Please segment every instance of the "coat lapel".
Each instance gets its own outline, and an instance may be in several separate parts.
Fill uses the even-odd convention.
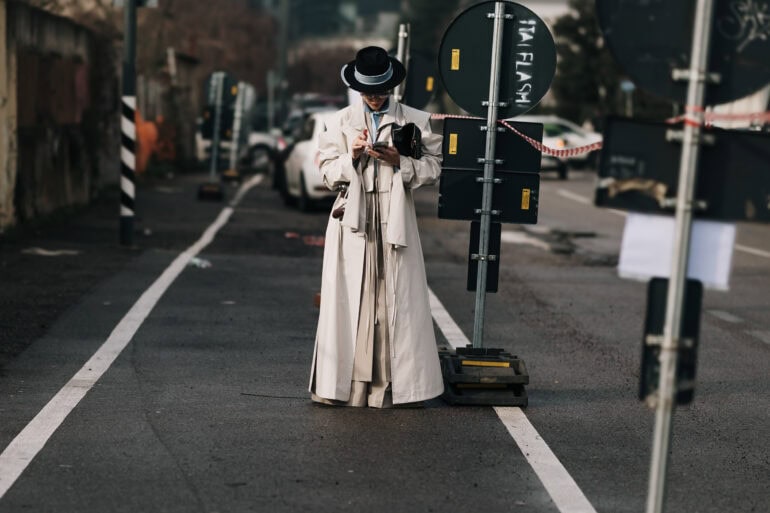
[[[353,102],[352,109],[350,120],[350,127],[359,131],[359,132],[366,128],[366,124],[364,111],[363,100],[361,99]]]
[[[391,96],[389,100],[390,109],[384,114],[380,123],[377,137],[377,141],[388,140],[382,136],[390,137],[391,128],[394,123],[397,123],[401,116],[401,105]]]

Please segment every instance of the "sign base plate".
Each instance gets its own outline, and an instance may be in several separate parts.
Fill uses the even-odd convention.
[[[216,182],[209,182],[200,185],[198,191],[197,196],[198,200],[203,201],[218,201],[220,202],[224,200],[224,194],[223,189],[221,184]]]
[[[498,348],[474,348],[469,345],[464,348],[458,348],[454,351],[446,350],[439,352],[445,388],[442,398],[450,404],[467,405],[506,406],[528,406],[528,397],[524,386],[529,383],[529,376],[524,361]]]

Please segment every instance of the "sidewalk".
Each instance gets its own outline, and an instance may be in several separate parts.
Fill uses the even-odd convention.
[[[206,172],[140,180],[137,189],[137,214],[135,225],[134,247],[126,248],[119,245],[119,190],[107,189],[90,205],[55,214],[42,221],[15,228],[0,236],[0,365],[0,371],[32,342],[46,333],[54,321],[69,307],[74,304],[103,280],[115,274],[148,249],[182,250],[197,239],[225,203],[201,202],[196,199],[197,186],[207,179]],[[233,194],[235,187],[226,186],[226,199]]]

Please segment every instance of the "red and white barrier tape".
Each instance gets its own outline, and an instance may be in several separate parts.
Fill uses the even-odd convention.
[[[522,133],[504,120],[498,120],[498,122],[522,138],[539,151],[547,155],[563,158],[571,157],[592,151],[598,150],[602,148],[602,141],[583,146],[566,149],[559,149],[551,148],[532,138]],[[470,116],[439,114],[431,114],[432,119],[461,119],[484,120],[484,118]]]
[[[694,126],[712,126],[715,121],[748,121],[752,123],[770,123],[770,111],[745,114],[727,114],[711,112],[704,112],[703,108],[687,107],[686,114],[671,118],[665,121],[671,124],[682,123]],[[603,145],[601,141],[587,145],[566,149],[559,149],[551,148],[524,134],[512,126],[506,120],[498,120],[499,123],[515,133],[544,154],[562,158],[566,158],[601,149]],[[440,120],[449,119],[468,119],[485,121],[483,118],[472,116],[440,114],[431,114],[431,118]]]
[[[561,150],[548,147],[528,136],[527,136],[512,126],[506,120],[498,120],[498,122],[521,137],[538,150],[547,155],[564,158],[570,157],[589,152],[602,149],[603,143],[600,141],[587,145]]]
[[[710,126],[719,121],[745,121],[751,123],[770,123],[770,112],[744,113],[733,114],[727,113],[706,112],[701,114],[703,121],[693,116],[687,114],[681,115],[667,119],[666,122],[673,124],[681,122],[692,124],[698,126],[702,123],[706,126]],[[699,112],[695,109],[692,109],[693,112]]]

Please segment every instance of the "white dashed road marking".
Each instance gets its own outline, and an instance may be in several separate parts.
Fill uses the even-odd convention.
[[[546,250],[550,250],[550,245],[536,238],[530,236],[523,232],[511,231],[505,231],[501,233],[501,241],[507,243],[531,245]]]
[[[722,320],[731,323],[737,324],[743,322],[743,319],[727,312],[719,310],[708,310],[709,314]]]
[[[770,345],[770,331],[747,331],[747,333],[760,340],[766,344]]]

